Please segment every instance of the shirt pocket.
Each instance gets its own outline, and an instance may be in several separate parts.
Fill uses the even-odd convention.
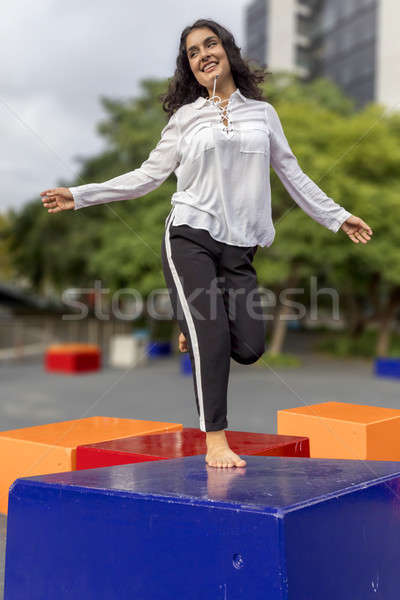
[[[206,150],[214,149],[216,144],[214,132],[210,123],[202,123],[195,128],[190,134],[185,136],[185,146],[187,155],[193,160],[198,159]]]
[[[241,126],[240,133],[240,152],[245,153],[267,154],[269,151],[269,135],[267,127],[260,124],[261,125],[250,125],[246,127]]]

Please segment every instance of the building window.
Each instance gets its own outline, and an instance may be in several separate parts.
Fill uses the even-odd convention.
[[[301,15],[298,15],[297,22],[297,32],[301,35],[308,37],[309,37],[311,30],[311,20]]]

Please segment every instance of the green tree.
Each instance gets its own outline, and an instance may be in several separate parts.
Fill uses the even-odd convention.
[[[10,211],[9,245],[15,270],[29,279],[35,291],[44,291],[49,285],[60,293],[65,287],[76,286],[88,287],[95,279],[103,280],[111,292],[123,286],[133,286],[146,296],[153,287],[164,287],[160,257],[161,238],[165,219],[170,209],[170,198],[176,187],[176,176],[172,174],[160,188],[146,196],[123,203],[114,203],[53,215],[44,211],[39,196],[29,202],[19,211]],[[82,168],[75,182],[60,181],[57,186],[65,187],[93,182],[101,182],[139,167],[156,144],[168,118],[161,108],[159,97],[166,87],[166,81],[142,80],[142,94],[137,98],[124,102],[102,97],[101,102],[108,116],[98,124],[97,131],[106,140],[107,148],[100,155],[88,158],[77,156]]]
[[[14,277],[15,273],[9,247],[10,231],[10,220],[8,214],[0,214],[0,281],[6,281],[10,280]]]
[[[292,200],[274,172],[271,177],[273,212],[277,233],[273,246],[258,251],[255,261],[260,285],[271,288],[277,293],[286,288],[306,284],[311,275],[317,275],[327,285],[335,286],[339,292],[352,334],[357,335],[373,317],[380,323],[379,353],[384,353],[390,337],[390,325],[398,307],[398,290],[400,285],[397,180],[400,163],[400,115],[383,115],[383,106],[371,105],[359,112],[332,82],[320,79],[305,85],[289,74],[279,74],[267,79],[264,94],[277,109],[290,144],[304,172],[328,194],[352,213],[363,218],[376,233],[368,245],[355,245],[341,232],[335,235],[308,217]],[[13,269],[30,280],[36,292],[52,285],[58,291],[71,286],[89,287],[93,280],[100,280],[112,292],[122,287],[134,287],[145,297],[154,289],[165,285],[161,269],[160,248],[165,219],[170,209],[170,198],[176,187],[175,177],[172,173],[163,185],[146,196],[126,202],[112,203],[53,215],[44,211],[39,196],[33,199],[19,212],[10,212],[7,241]],[[58,187],[103,181],[139,167],[154,147],[167,118],[161,107],[159,96],[166,88],[166,81],[143,80],[141,96],[127,101],[118,101],[102,96],[101,101],[108,115],[96,128],[106,143],[106,150],[93,157],[78,157],[82,168],[75,182],[60,181]],[[286,307],[279,305],[272,344],[278,352],[284,340],[285,322],[278,317]]]
[[[390,325],[399,305],[399,282],[400,248],[397,224],[400,207],[397,178],[400,165],[399,130],[399,114],[384,114],[384,106],[370,105],[359,112],[343,110],[337,100],[333,103],[316,94],[309,100],[302,84],[297,87],[299,92],[296,100],[296,84],[292,82],[290,94],[286,95],[286,89],[274,93],[276,99],[274,103],[279,113],[290,144],[303,170],[330,196],[352,213],[363,218],[375,231],[374,239],[367,245],[351,243],[341,231],[335,235],[308,217],[291,199],[275,175],[272,176],[272,195],[277,234],[273,246],[257,254],[256,261],[261,285],[272,287],[278,292],[282,289],[307,282],[311,275],[316,275],[338,290],[352,332],[355,336],[372,317],[379,321],[381,334],[378,338],[377,353],[386,353],[389,341]],[[285,332],[287,307],[280,305],[277,309],[275,325],[270,347],[273,353],[281,352]],[[320,89],[320,82],[315,82],[315,86]]]

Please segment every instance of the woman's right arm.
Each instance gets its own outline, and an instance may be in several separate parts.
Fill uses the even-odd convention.
[[[175,112],[162,130],[159,142],[139,168],[101,183],[92,183],[66,188],[61,188],[69,191],[73,199],[73,206],[68,207],[76,209],[109,202],[127,200],[143,196],[161,185],[166,179],[179,165],[178,154],[179,126]],[[48,190],[42,194],[50,192],[56,192],[56,190]]]

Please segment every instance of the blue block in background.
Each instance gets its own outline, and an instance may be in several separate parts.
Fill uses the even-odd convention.
[[[170,355],[172,351],[171,342],[161,342],[153,341],[148,343],[147,350],[148,356],[151,358]]]
[[[400,378],[400,358],[394,358],[380,357],[375,359],[375,374],[378,376],[389,377]]]
[[[191,375],[192,373],[192,367],[189,353],[187,352],[186,352],[182,354],[180,363],[181,367],[180,372],[181,370],[181,374],[186,375]]]
[[[123,465],[16,479],[10,488],[5,577],[5,600],[173,600],[377,600],[398,600],[400,587],[400,462],[246,456],[247,467],[224,470],[207,466],[201,455],[171,460]]]

